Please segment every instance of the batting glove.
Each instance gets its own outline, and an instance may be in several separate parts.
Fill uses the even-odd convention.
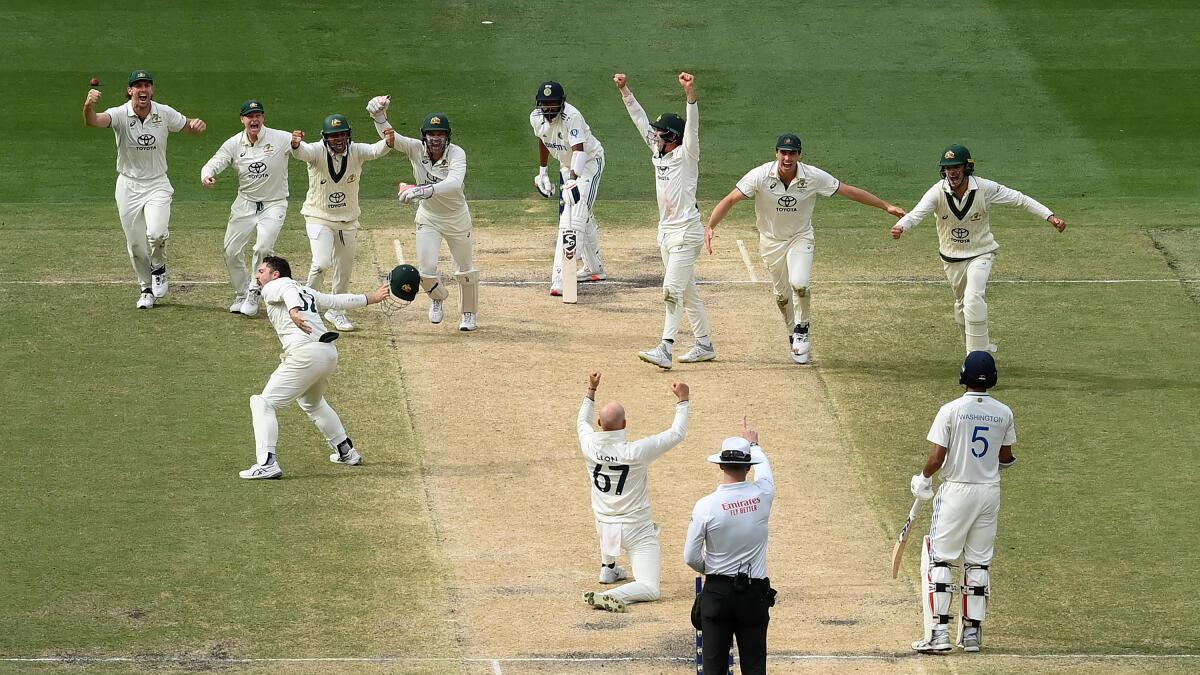
[[[568,207],[573,206],[581,201],[581,193],[576,180],[571,180],[562,185],[561,190],[561,197],[564,203]]]
[[[934,492],[932,486],[932,477],[924,477],[923,473],[918,473],[912,477],[910,485],[911,492],[915,498],[924,501],[928,501],[934,497]]]
[[[551,198],[554,194],[555,190],[554,185],[547,173],[547,167],[540,167],[539,174],[534,179],[534,183],[535,187],[544,198]]]
[[[403,203],[410,203],[427,199],[433,196],[433,185],[426,184],[414,186],[406,190],[399,195],[399,200]]]
[[[375,122],[381,123],[385,122],[387,118],[387,111],[390,104],[390,96],[382,95],[371,99],[366,106],[366,110]]]

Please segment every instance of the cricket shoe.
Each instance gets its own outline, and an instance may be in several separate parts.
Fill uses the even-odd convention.
[[[923,639],[912,643],[912,648],[915,652],[932,654],[952,652],[953,647],[950,640],[948,631],[934,631],[932,637],[928,639]]]
[[[430,309],[429,307],[428,315],[430,323],[435,324],[440,324],[443,320],[444,317],[443,302],[438,300],[431,300]]]
[[[627,572],[623,567],[616,565],[610,568],[606,565],[602,565],[600,570],[599,579],[599,583],[604,584],[612,584],[627,579]]]
[[[155,297],[150,289],[143,289],[140,294],[136,305],[137,309],[148,309],[153,307],[155,303]]]
[[[276,461],[274,463],[267,465],[256,464],[246,470],[239,472],[239,477],[243,479],[248,479],[252,480],[281,478],[284,474]]]
[[[576,279],[578,283],[586,283],[603,281],[607,279],[607,275],[604,272],[594,273],[585,268],[577,272]]]
[[[794,363],[801,364],[807,364],[810,360],[810,352],[811,346],[809,333],[794,333],[790,339],[791,347],[791,357]]]
[[[656,347],[650,350],[639,352],[638,357],[643,361],[657,366],[665,370],[670,370],[672,367],[672,354],[665,343],[660,342]]]
[[[324,318],[332,323],[338,331],[348,332],[356,329],[344,312],[336,312],[331,310],[324,313]]]
[[[958,644],[965,652],[979,652],[982,645],[982,631],[981,626],[964,626]]]
[[[711,343],[707,346],[697,343],[685,355],[680,358],[680,363],[692,363],[715,360],[716,355],[715,348]]]
[[[161,298],[167,295],[169,290],[169,282],[165,266],[152,271],[152,289],[153,295],[157,298]]]
[[[363,464],[363,458],[354,448],[350,448],[348,452],[344,455],[336,451],[329,456],[329,460],[333,463],[338,464],[353,465],[355,466]]]
[[[246,316],[252,317],[256,316],[259,310],[261,295],[261,291],[256,288],[250,289],[240,309],[240,313]]]
[[[463,312],[462,319],[459,328],[460,331],[473,331],[477,329],[476,316],[475,312]]]
[[[583,601],[592,607],[616,613],[622,613],[626,611],[626,606],[624,602],[605,593],[601,593],[591,591],[583,593]]]
[[[240,313],[242,307],[245,301],[246,296],[239,294],[234,296],[235,297],[232,303],[229,307],[229,313],[234,314]]]

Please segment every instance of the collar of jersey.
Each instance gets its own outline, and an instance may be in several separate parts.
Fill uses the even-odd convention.
[[[981,396],[986,397],[990,397],[990,393],[986,392],[974,392],[968,391],[964,393],[963,397],[977,397]]]
[[[600,437],[596,440],[624,440],[627,429],[617,429],[619,430],[597,431],[593,433],[593,437]]]

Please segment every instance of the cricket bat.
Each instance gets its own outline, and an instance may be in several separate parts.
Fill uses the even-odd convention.
[[[902,558],[911,529],[920,509],[921,500],[917,499],[914,502],[909,512],[908,517],[900,532],[892,554],[892,579],[897,577]]]
[[[562,302],[568,304],[577,304],[577,240],[575,232],[571,230],[565,230],[562,239],[563,252],[562,275]]]

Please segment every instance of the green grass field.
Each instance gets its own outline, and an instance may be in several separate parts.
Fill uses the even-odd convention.
[[[535,2],[450,3],[385,10],[377,3],[291,3],[284,9],[227,2],[121,11],[88,3],[0,2],[6,58],[0,65],[1,111],[11,124],[0,196],[1,395],[8,441],[0,472],[0,671],[55,667],[11,660],[50,656],[162,656],[208,667],[221,658],[342,657],[445,658],[402,665],[412,671],[468,670],[469,640],[444,617],[454,602],[425,490],[422,441],[405,407],[405,376],[393,351],[406,348],[405,335],[372,312],[360,332],[341,342],[342,368],[330,396],[358,444],[374,450],[361,473],[327,463],[319,435],[297,409],[280,415],[290,479],[262,485],[234,478],[254,456],[248,404],[274,366],[279,342],[263,322],[229,320],[225,284],[177,285],[165,306],[140,313],[114,205],[112,132],[83,127],[80,111],[90,75],[103,78],[106,106],[122,101],[124,77],[136,66],[155,72],[158,100],[209,123],[204,137],[172,136],[169,159],[174,187],[170,268],[179,279],[223,282],[220,242],[233,192],[231,175],[212,193],[199,186],[199,167],[237,129],[240,101],[263,98],[269,126],[315,133],[324,114],[346,112],[363,139],[374,134],[362,106],[375,93],[392,93],[392,122],[409,134],[430,109],[447,112],[471,161],[468,188],[477,228],[497,232],[527,229],[537,150],[526,121],[537,82],[558,78],[606,147],[608,162],[599,212],[608,239],[654,224],[646,158],[610,80],[620,70],[649,112],[683,108],[676,72],[695,72],[703,113],[701,195],[705,214],[747,169],[767,160],[779,132],[799,132],[808,162],[909,209],[936,178],[936,153],[953,140],[971,147],[980,173],[1036,197],[1070,222],[1064,236],[1017,210],[999,210],[993,220],[1002,249],[989,293],[1001,372],[997,395],[1015,410],[1020,466],[1006,476],[990,628],[1008,654],[1200,654],[1200,604],[1190,574],[1200,566],[1195,422],[1200,396],[1200,225],[1197,221],[1200,141],[1200,9],[1173,2],[1013,2],[919,8],[886,2],[753,5],[593,2],[574,23],[566,10]],[[879,214],[840,199],[817,208],[816,369],[871,488],[867,499],[892,533],[911,502],[905,484],[928,450],[923,438],[939,405],[954,396],[960,352],[944,286],[884,282],[941,279],[931,222],[893,243]],[[402,165],[389,157],[365,171],[366,225],[412,228],[390,199]],[[309,255],[298,211],[307,177],[293,162],[292,208],[277,250],[306,266]],[[752,211],[737,208],[722,245],[751,236]],[[328,663],[295,668],[349,673],[366,666]],[[1195,658],[1154,662],[1152,667],[1187,672]]]

